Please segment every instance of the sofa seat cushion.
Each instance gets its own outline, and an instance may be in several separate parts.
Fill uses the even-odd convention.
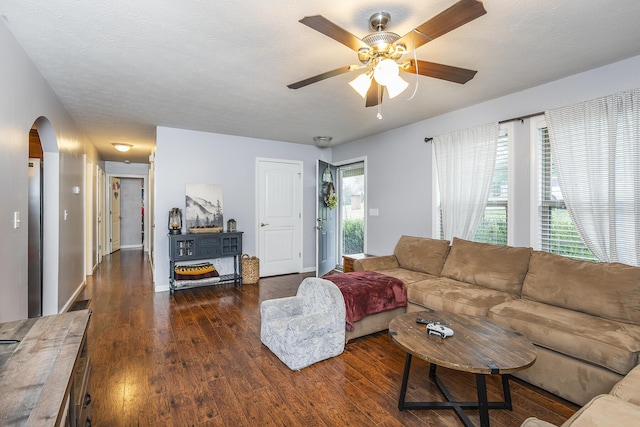
[[[595,397],[578,411],[568,420],[561,427],[580,427],[629,426],[638,425],[638,420],[640,420],[640,406],[635,405],[607,394],[603,394]]]
[[[447,240],[442,240],[402,235],[394,248],[394,254],[398,261],[400,267],[411,270],[439,276],[450,248],[450,242]]]
[[[529,261],[532,249],[523,247],[513,247],[475,242],[454,238],[450,252],[445,262],[441,275],[456,280],[520,296],[522,284],[527,273]]]
[[[580,360],[592,363],[623,375],[630,371],[638,362],[638,356],[640,352],[640,326],[600,318],[595,316],[524,299],[518,299],[492,307],[487,314],[487,318],[521,333],[535,344]]]
[[[376,272],[399,279],[405,283],[405,285],[424,280],[431,279],[437,277],[432,275],[416,271],[409,270],[402,268],[391,268],[393,269],[382,270],[376,271]]]
[[[577,260],[558,255],[535,250],[531,257],[529,269],[522,288],[522,297],[529,299],[618,321],[640,324],[640,268],[618,263],[599,263]]]
[[[618,398],[640,406],[640,366],[637,366],[633,369],[611,389],[610,394]]]
[[[485,317],[489,307],[517,298],[512,294],[443,277],[440,277],[413,283],[407,286],[407,298],[409,302],[431,309],[476,316]]]

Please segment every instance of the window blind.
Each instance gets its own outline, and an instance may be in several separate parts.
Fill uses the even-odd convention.
[[[596,257],[591,253],[582,240],[567,210],[562,193],[559,186],[557,172],[550,144],[548,130],[546,126],[538,129],[538,161],[539,169],[538,173],[539,183],[538,236],[541,250],[574,258],[595,261]]]
[[[509,178],[508,163],[509,165],[508,135],[504,134],[498,137],[496,151],[496,161],[489,195],[487,205],[473,240],[479,242],[507,245],[507,223],[508,215],[507,208],[508,202]]]

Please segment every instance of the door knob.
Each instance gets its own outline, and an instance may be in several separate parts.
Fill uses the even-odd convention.
[[[260,226],[263,227],[270,225],[267,223],[260,223]]]

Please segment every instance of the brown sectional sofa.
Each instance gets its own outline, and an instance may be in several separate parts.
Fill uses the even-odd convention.
[[[608,394],[602,394],[595,397],[586,404],[561,426],[570,427],[636,426],[640,421],[640,366],[630,371],[622,380],[618,382]],[[552,424],[535,418],[527,418],[520,427],[557,427]]]
[[[393,255],[358,260],[353,264],[356,271],[371,270],[399,278],[407,285],[408,311],[418,311],[426,308],[487,317],[495,322],[516,330],[533,342],[537,349],[537,360],[532,367],[515,375],[524,380],[582,406],[597,395],[606,393],[639,363],[640,352],[640,268],[616,263],[593,263],[524,248],[485,244],[454,238],[451,247],[448,241],[406,236],[401,236]]]

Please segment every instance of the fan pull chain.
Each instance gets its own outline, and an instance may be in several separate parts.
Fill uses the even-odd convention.
[[[382,104],[381,95],[382,87],[379,83],[378,86],[378,102],[377,107],[378,111],[377,113],[377,117],[380,121],[383,118],[381,112]]]
[[[416,50],[414,47],[413,52],[415,71],[415,85],[414,90],[412,94],[408,99],[408,100],[412,100],[415,96],[417,92],[419,84],[419,77],[418,66]],[[412,31],[412,45],[415,46],[415,31]],[[429,39],[434,40],[430,38],[429,36]]]

